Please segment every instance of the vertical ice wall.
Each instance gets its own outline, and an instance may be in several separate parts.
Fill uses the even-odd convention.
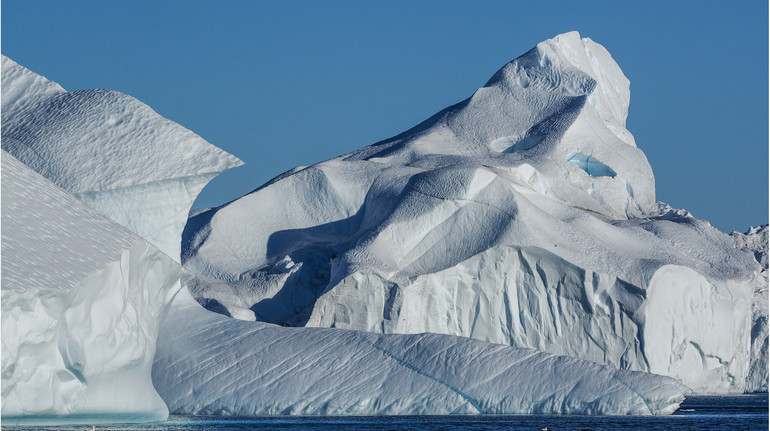
[[[746,392],[768,392],[768,347],[769,342],[768,333],[768,225],[755,227],[751,227],[746,233],[735,232],[731,234],[737,248],[744,249],[752,253],[757,261],[761,266],[761,272],[755,284],[752,300],[751,354],[749,373],[747,377]]]
[[[173,259],[120,225],[110,220],[3,152],[2,164],[2,418],[4,424],[135,422],[164,420],[169,412],[152,385],[151,368],[160,324],[173,296],[190,277]]]
[[[191,205],[206,183],[222,171],[243,164],[239,159],[210,144],[194,133],[174,122],[164,118],[143,103],[130,96],[114,91],[97,89],[69,92],[2,56],[2,148],[48,179],[149,241],[178,262],[180,258],[180,239]]]

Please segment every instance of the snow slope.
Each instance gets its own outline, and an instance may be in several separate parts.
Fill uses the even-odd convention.
[[[209,143],[180,125],[162,117],[146,105],[130,96],[111,90],[86,90],[69,92],[2,55],[2,148],[45,177],[146,239],[173,258],[180,260],[180,239],[191,205],[206,183],[223,170],[242,165],[241,161]]]
[[[620,368],[647,371],[676,377],[697,392],[743,392],[749,365],[751,287],[760,270],[751,257],[733,247],[731,238],[700,220],[655,203],[653,170],[625,127],[629,101],[629,83],[607,51],[598,44],[573,32],[546,41],[502,68],[470,98],[444,110],[405,133],[344,156],[285,173],[255,191],[221,207],[193,214],[185,229],[182,254],[184,266],[199,275],[189,289],[202,304],[235,317],[293,326],[334,327],[386,333],[434,332],[523,347],[589,360]]]
[[[406,335],[386,335],[344,330],[317,328],[286,328],[260,322],[245,322],[203,310],[185,289],[175,298],[170,312],[162,327],[153,372],[156,387],[173,412],[189,414],[238,415],[363,415],[548,413],[599,414],[671,414],[683,399],[683,388],[673,379],[645,373],[618,370],[585,361],[456,337],[432,334]]]
[[[2,152],[2,424],[137,422],[164,420],[169,412],[153,386],[150,373],[161,319],[174,295],[191,276],[175,261],[125,228],[110,220],[33,171],[8,154]]]
[[[747,250],[752,253],[761,266],[761,275],[754,286],[752,305],[751,354],[750,370],[747,379],[746,392],[767,392],[768,388],[768,306],[770,300],[768,296],[768,224],[757,227],[752,227],[745,233],[734,232],[731,234],[735,242],[736,247]]]

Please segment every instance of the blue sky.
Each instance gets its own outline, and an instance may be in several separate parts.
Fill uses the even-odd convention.
[[[248,165],[220,175],[202,193],[194,207],[216,206],[243,195],[293,166],[312,164],[362,147],[402,132],[440,110],[469,96],[503,65],[543,40],[574,29],[607,47],[631,82],[631,104],[628,126],[656,173],[657,199],[688,210],[726,232],[768,222],[768,3],[764,1],[599,1],[222,1],[80,1],[2,0],[0,48],[5,55],[69,89],[107,88],[125,92],[245,161]]]

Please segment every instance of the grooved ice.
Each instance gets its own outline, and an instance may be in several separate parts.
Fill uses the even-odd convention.
[[[153,381],[172,412],[190,414],[250,416],[267,415],[362,415],[551,413],[574,414],[671,414],[683,399],[683,387],[673,379],[646,373],[619,370],[586,361],[457,337],[433,334],[397,335],[322,328],[285,328],[261,322],[245,322],[203,310],[184,289],[176,298],[161,331],[153,373]]]

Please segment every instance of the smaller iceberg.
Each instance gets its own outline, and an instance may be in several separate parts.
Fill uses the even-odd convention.
[[[62,190],[3,151],[2,160],[2,417],[3,425],[20,424],[145,422],[165,420],[169,412],[153,387],[151,369],[160,322],[175,294],[190,277],[178,263],[147,242]]]

